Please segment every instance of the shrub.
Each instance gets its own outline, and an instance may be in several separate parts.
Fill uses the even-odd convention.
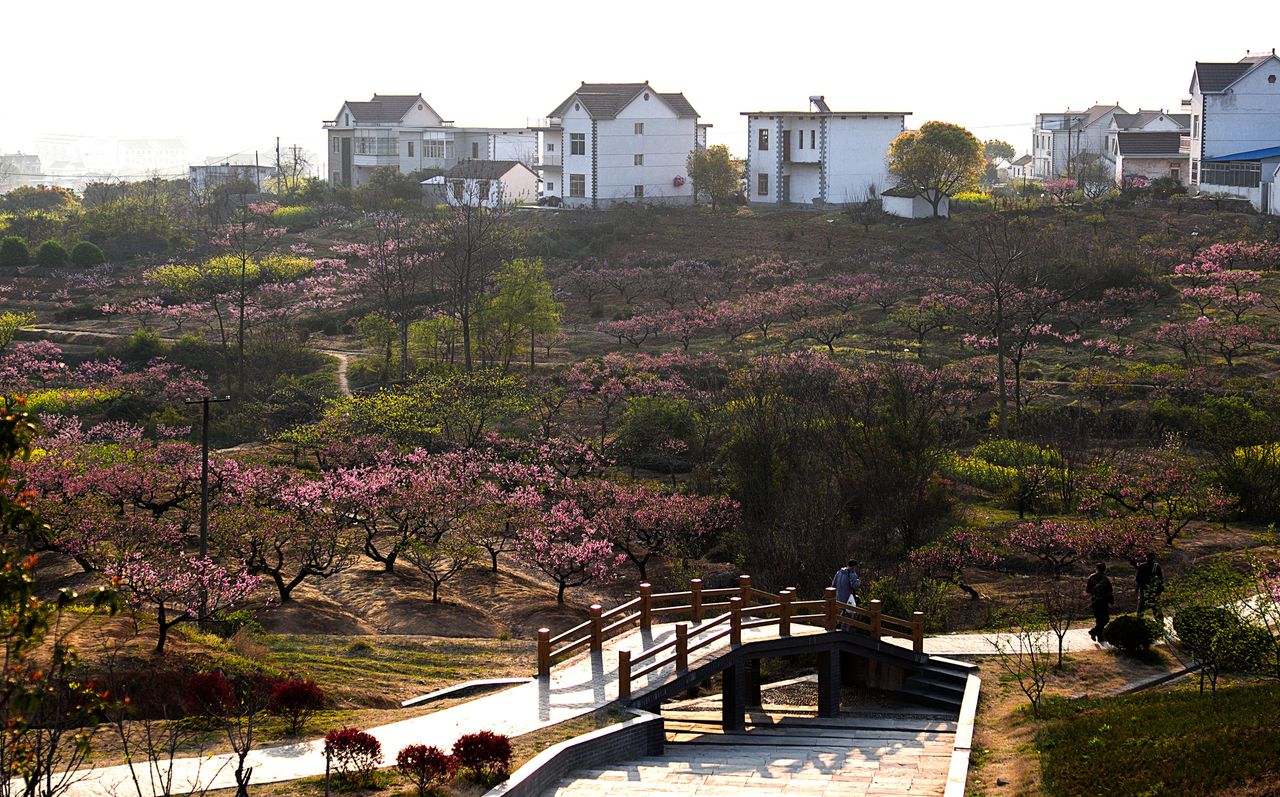
[[[1132,615],[1122,615],[1112,620],[1104,630],[1104,638],[1106,642],[1118,648],[1128,654],[1135,654],[1147,651],[1156,640],[1158,632],[1148,620]]]
[[[269,698],[269,710],[283,718],[288,726],[289,734],[297,735],[313,713],[323,707],[325,700],[325,692],[315,681],[307,679],[289,679],[275,682],[271,687]]]
[[[1180,610],[1173,619],[1173,627],[1179,639],[1202,666],[1202,680],[1206,675],[1214,689],[1220,672],[1257,672],[1272,664],[1275,650],[1273,640],[1266,629],[1246,623],[1226,609],[1212,606],[1193,606]]]
[[[1222,466],[1219,474],[1223,486],[1231,493],[1238,496],[1241,513],[1248,519],[1264,522],[1280,516],[1280,442],[1263,444],[1237,448]]]
[[[0,266],[17,267],[23,267],[30,264],[30,253],[27,243],[23,238],[16,236],[8,236],[0,240]]]
[[[400,750],[397,756],[397,768],[413,782],[417,789],[418,797],[423,797],[430,791],[434,791],[452,779],[457,768],[457,760],[437,747],[418,744],[408,746]]]
[[[72,264],[78,267],[89,267],[106,262],[106,255],[100,247],[90,241],[80,241],[71,249],[70,258]]]
[[[464,735],[454,743],[452,751],[459,768],[469,770],[476,779],[486,785],[492,785],[505,779],[509,770],[512,753],[511,743],[509,737],[488,731]]]
[[[1007,490],[1017,485],[1018,481],[1017,468],[994,464],[977,457],[963,457],[952,455],[941,462],[940,471],[948,478],[992,492]]]
[[[989,211],[993,209],[993,201],[991,196],[978,192],[960,192],[950,197],[949,206],[955,210],[984,210]]]
[[[35,253],[34,262],[40,266],[55,267],[65,265],[68,259],[67,250],[57,241],[50,239],[40,244]]]
[[[382,754],[380,742],[370,734],[357,728],[345,727],[327,732],[324,741],[325,758],[337,764],[339,773],[345,785],[360,787],[367,785],[372,781],[373,772],[382,763]]]
[[[184,694],[184,702],[188,711],[194,714],[209,716],[216,716],[225,714],[235,706],[235,695],[232,683],[220,672],[195,673],[187,679]]]
[[[1040,465],[1054,467],[1062,467],[1061,456],[1055,451],[1017,440],[991,439],[981,443],[974,448],[973,456],[992,464],[1007,467],[1015,467],[1021,465]]]
[[[275,209],[272,213],[272,221],[287,228],[291,232],[295,232],[317,225],[317,214],[314,208],[303,206],[283,206]]]

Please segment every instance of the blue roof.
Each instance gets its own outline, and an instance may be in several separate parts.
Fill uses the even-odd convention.
[[[1247,160],[1259,160],[1280,157],[1280,145],[1266,148],[1248,151],[1210,158],[1204,159],[1209,162],[1223,162]]]

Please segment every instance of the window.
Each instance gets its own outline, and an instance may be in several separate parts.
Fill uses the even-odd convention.
[[[767,196],[769,192],[769,175],[766,173],[759,173],[757,180],[757,192],[759,196]]]
[[[411,158],[415,156],[415,149],[413,141],[407,141],[407,156]]]
[[[1170,166],[1170,175],[1173,179],[1181,181],[1180,164],[1178,163],[1171,163]]]
[[[634,166],[644,166],[644,154],[634,154]]]
[[[1257,160],[1217,163],[1202,163],[1199,183],[1204,184],[1246,188],[1256,188],[1260,185],[1261,177],[1261,162]]]
[[[644,196],[644,185],[635,185],[633,190],[633,194],[635,198],[642,199]]]
[[[546,192],[553,192],[555,189],[555,185],[554,181],[546,181]]]
[[[1200,117],[1197,115],[1193,115],[1192,120],[1192,134],[1193,138],[1200,138]]]
[[[453,195],[456,201],[461,202],[463,201],[465,190],[465,184],[463,180],[452,180],[450,182]]]
[[[423,158],[446,159],[452,155],[452,140],[442,139],[427,139],[422,142],[422,154]]]
[[[758,150],[763,151],[767,151],[769,148],[769,132],[767,128],[761,128],[758,132]]]
[[[555,152],[555,147],[554,143],[548,142],[546,145],[546,151],[551,152]]]
[[[332,141],[332,151],[336,154],[340,153],[340,139],[334,138]]]
[[[1199,184],[1199,161],[1191,161],[1190,182],[1197,185]]]
[[[570,194],[571,197],[585,197],[585,175],[581,174],[570,174],[569,178]]]
[[[331,183],[336,184],[340,183],[340,172],[334,171],[332,175]]]
[[[571,155],[585,155],[585,133],[570,133]]]
[[[811,129],[810,134],[810,149],[816,149],[816,130]]]
[[[804,149],[804,135],[803,130],[797,130],[797,149]]]
[[[490,197],[491,183],[487,180],[483,180],[478,182],[479,196],[479,201],[488,201]]]
[[[644,122],[638,122],[634,124],[634,131],[635,135],[644,135]]]
[[[479,148],[479,142],[472,142],[471,147],[471,159],[477,159],[480,157]]]

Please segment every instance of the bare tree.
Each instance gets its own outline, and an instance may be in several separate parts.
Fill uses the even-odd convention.
[[[1060,671],[1063,667],[1064,645],[1064,638],[1074,622],[1086,616],[1087,606],[1077,586],[1073,583],[1060,580],[1045,579],[1040,590],[1040,600],[1046,624],[1057,640],[1057,659],[1055,669]]]
[[[1019,607],[1009,612],[1010,629],[1008,633],[988,638],[996,651],[996,659],[999,667],[1013,679],[1030,702],[1033,715],[1039,719],[1041,699],[1052,671],[1052,655],[1049,648],[1048,638],[1050,631],[1044,616],[1038,611],[1025,607]]]

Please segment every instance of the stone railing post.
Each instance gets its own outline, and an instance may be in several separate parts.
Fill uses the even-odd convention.
[[[550,675],[551,660],[550,629],[544,627],[537,630],[537,672],[539,677],[545,677]]]
[[[631,693],[631,651],[627,650],[621,650],[618,652],[619,662],[618,674],[619,682],[619,698],[628,698]]]
[[[792,602],[793,596],[790,589],[784,589],[779,595],[780,602],[779,617],[779,636],[790,636],[790,624],[792,613]]]
[[[877,641],[881,639],[882,633],[881,627],[882,609],[882,602],[878,599],[874,599],[870,601],[869,606],[871,612],[870,623],[870,632],[873,639]]]
[[[675,648],[676,664],[677,671],[686,671],[688,668],[688,623],[681,622],[676,624]]]
[[[916,654],[923,654],[924,630],[924,613],[918,612],[913,612],[912,621],[912,629],[913,649]]]
[[[729,599],[730,607],[730,640],[732,646],[740,646],[742,643],[742,599],[739,597],[733,597]]]
[[[828,587],[824,589],[825,613],[825,628],[829,631],[838,629],[838,602],[836,598],[836,589],[833,587]]]
[[[639,585],[640,599],[640,626],[642,630],[647,631],[651,629],[652,619],[651,615],[652,603],[652,585],[649,583],[643,583]]]
[[[702,592],[702,579],[695,578],[690,581],[692,619],[694,623],[701,623],[703,619]]]
[[[602,613],[603,609],[600,604],[593,604],[589,607],[590,619],[590,649],[597,652],[602,650],[603,640],[603,628]]]

